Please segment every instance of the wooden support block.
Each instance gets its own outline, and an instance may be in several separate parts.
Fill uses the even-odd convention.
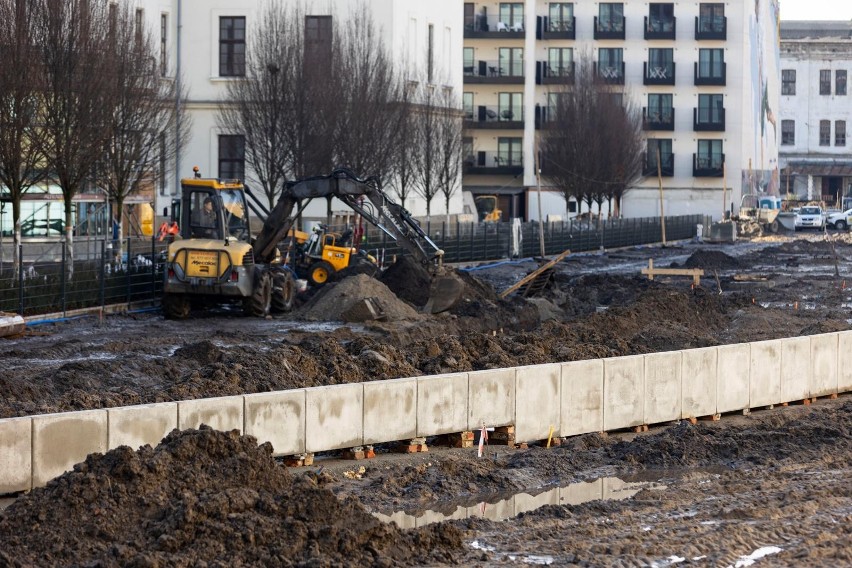
[[[636,433],[639,433],[648,431],[648,426],[644,424],[640,425],[639,425],[632,427],[632,431]]]
[[[721,414],[716,414],[708,415],[699,417],[699,420],[706,421],[719,421],[721,418]]]
[[[301,454],[290,456],[285,457],[283,460],[284,465],[288,467],[303,467],[312,465],[314,462],[314,453],[308,453],[306,454]]]
[[[695,417],[688,417],[686,420],[690,422],[690,424],[697,424],[698,419]]]
[[[343,459],[352,460],[361,460],[366,459],[366,453],[363,449],[359,447],[360,448],[354,448],[343,451],[342,456]]]
[[[401,442],[396,445],[395,451],[399,453],[413,453],[428,452],[428,449],[425,438],[413,438],[407,442]]]
[[[446,437],[448,445],[457,448],[469,448],[474,446],[474,433],[471,431],[464,431],[466,432],[448,434]]]
[[[526,442],[522,442],[513,446],[517,449],[528,449],[528,445]]]

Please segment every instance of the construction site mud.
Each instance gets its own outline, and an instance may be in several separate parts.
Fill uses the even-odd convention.
[[[158,448],[118,449],[90,459],[46,487],[17,498],[0,516],[0,564],[15,565],[324,565],[496,565],[520,563],[597,565],[735,565],[744,561],[775,565],[852,564],[852,404],[847,395],[808,406],[790,406],[698,424],[672,423],[640,435],[626,432],[568,438],[557,447],[520,450],[491,445],[480,459],[476,449],[441,448],[431,439],[429,453],[401,455],[379,449],[378,459],[356,462],[320,455],[312,467],[287,470],[251,438],[205,430],[174,433]],[[538,266],[535,259],[464,268],[465,294],[452,309],[432,316],[420,312],[422,283],[398,277],[385,283],[356,274],[322,290],[288,316],[259,320],[240,316],[225,308],[195,314],[186,321],[166,321],[157,311],[32,326],[25,336],[4,340],[0,363],[0,418],[523,365],[673,350],[851,329],[852,238],[814,234],[716,245],[689,243],[570,256],[558,265],[550,285],[535,298],[498,295]],[[612,476],[625,480],[652,480],[666,489],[642,489],[629,500],[550,504],[500,522],[475,514],[410,531],[383,524],[369,512],[482,509],[508,492],[540,493],[550,488]],[[374,298],[385,317],[354,324],[340,321],[348,298]],[[641,276],[651,258],[658,267],[703,268],[699,286],[690,278]]]

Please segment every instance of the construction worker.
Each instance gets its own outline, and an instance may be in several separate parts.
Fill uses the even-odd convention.
[[[208,238],[217,238],[217,217],[212,197],[205,197],[202,208],[193,212],[192,228],[197,237]]]

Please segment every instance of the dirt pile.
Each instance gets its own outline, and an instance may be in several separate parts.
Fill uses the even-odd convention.
[[[381,274],[381,282],[399,298],[418,308],[425,306],[429,298],[431,279],[429,271],[410,256],[401,256]]]
[[[707,270],[714,270],[735,269],[740,267],[739,261],[735,258],[721,251],[709,250],[699,250],[692,254],[684,263],[684,268],[699,268]]]
[[[19,499],[0,516],[0,564],[7,566],[65,566],[69,565],[134,566],[347,565],[384,566],[452,562],[452,556],[461,546],[461,533],[449,525],[404,532],[375,518],[354,500],[339,500],[322,485],[324,478],[310,475],[292,476],[272,459],[269,444],[258,446],[254,438],[204,428],[171,433],[155,450],[147,446],[135,452],[124,445],[104,455],[92,454],[72,471]]]
[[[298,310],[297,316],[307,321],[341,321],[345,319],[344,315],[359,302],[368,299],[377,305],[383,316],[383,321],[407,321],[416,320],[420,317],[416,310],[401,300],[383,283],[365,274],[357,274],[350,277],[345,278],[339,282],[326,285],[307,303]]]

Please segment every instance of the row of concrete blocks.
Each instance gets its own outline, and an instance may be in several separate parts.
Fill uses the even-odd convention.
[[[135,449],[146,444],[154,446],[173,429],[198,428],[202,423],[223,431],[235,429],[272,444],[276,456],[312,453],[514,424],[516,442],[544,440],[551,434],[557,437],[613,430],[724,413],[852,391],[852,366],[841,365],[841,356],[852,351],[852,331],[652,354],[291,390],[276,392],[26,417],[0,420],[0,495],[42,486],[94,452],[102,453],[124,444]]]

